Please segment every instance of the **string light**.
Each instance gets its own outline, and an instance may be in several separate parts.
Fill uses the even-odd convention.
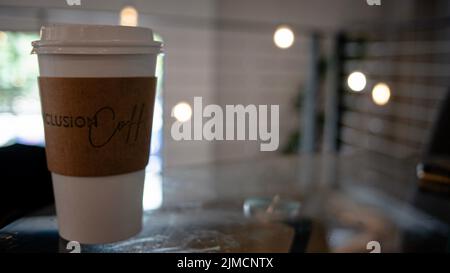
[[[130,6],[127,6],[123,8],[120,13],[120,25],[125,26],[137,26],[138,24],[138,13],[136,9],[134,7]]]
[[[181,102],[179,103],[173,107],[172,112],[172,116],[173,116],[180,122],[185,122],[191,119],[192,113],[192,109],[190,105],[188,103],[184,102]]]
[[[367,82],[366,76],[361,72],[357,71],[351,73],[348,78],[347,81],[348,86],[352,91],[356,92],[360,92],[364,90],[366,86]]]
[[[295,37],[294,33],[290,27],[286,26],[281,26],[276,29],[276,30],[273,37],[274,42],[276,46],[282,49],[286,49],[291,47],[295,41]]]
[[[386,105],[389,101],[391,96],[391,91],[388,85],[384,83],[379,83],[373,88],[372,93],[372,98],[375,104],[382,106]]]

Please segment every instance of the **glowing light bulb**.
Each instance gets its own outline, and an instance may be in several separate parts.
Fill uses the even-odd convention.
[[[348,78],[347,81],[348,86],[352,91],[356,92],[360,92],[364,90],[366,86],[367,82],[366,76],[361,72],[357,71],[351,73]]]
[[[172,116],[176,118],[179,122],[185,122],[191,119],[192,114],[192,110],[191,106],[187,103],[183,102],[181,102],[179,103],[173,107],[172,112]]]
[[[286,26],[281,26],[279,27],[278,27],[274,34],[273,39],[276,46],[282,49],[286,49],[291,47],[295,41],[295,37],[294,33],[290,27]]]
[[[373,88],[372,93],[372,98],[375,104],[382,106],[386,105],[389,101],[391,96],[391,91],[388,85],[384,83],[379,83]]]
[[[137,26],[138,24],[138,13],[136,9],[134,7],[130,6],[127,6],[123,8],[120,13],[120,25],[125,26]]]

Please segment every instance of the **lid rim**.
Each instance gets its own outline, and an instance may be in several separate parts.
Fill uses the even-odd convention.
[[[162,52],[163,44],[161,41],[154,41],[153,30],[149,28],[139,27],[132,27],[105,25],[84,25],[63,24],[47,25],[41,28],[41,39],[31,43],[33,48],[32,53],[41,54],[158,54]]]
[[[48,46],[46,47],[34,47],[31,53],[34,54],[60,54],[83,55],[107,55],[109,54],[113,55],[120,54],[124,55],[133,54],[155,54],[159,55],[165,52],[159,47],[62,47],[54,46],[52,47]]]
[[[157,41],[150,41],[152,42],[135,40],[135,41],[111,40],[99,40],[95,41],[83,40],[70,40],[66,41],[52,40],[38,40],[32,42],[32,47],[38,47],[67,46],[90,46],[95,47],[99,46],[120,47],[135,47],[133,46],[140,47],[162,47],[164,43]]]

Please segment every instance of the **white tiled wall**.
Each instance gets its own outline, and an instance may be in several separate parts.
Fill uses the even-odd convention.
[[[192,102],[194,96],[202,96],[205,104],[211,103],[226,104],[280,104],[280,147],[284,144],[291,131],[295,129],[300,121],[293,106],[296,95],[305,82],[308,71],[308,36],[297,34],[295,46],[287,50],[279,50],[273,45],[272,37],[276,24],[289,23],[301,28],[321,28],[329,31],[357,22],[378,19],[394,18],[399,20],[410,15],[410,7],[413,0],[383,0],[383,9],[367,6],[364,0],[247,0],[243,1],[231,0],[137,0],[133,1],[121,0],[114,1],[104,0],[81,0],[83,7],[67,7],[63,0],[18,0],[12,1],[0,0],[0,25],[18,29],[36,29],[44,17],[48,20],[78,23],[93,23],[116,24],[118,20],[118,10],[125,5],[132,4],[141,12],[140,25],[153,27],[164,39],[166,46],[164,100],[164,157],[166,166],[172,166],[232,158],[246,158],[265,155],[260,152],[258,143],[227,142],[174,142],[170,135],[170,127],[173,121],[170,115],[171,108],[180,101]],[[240,21],[253,23],[267,27],[254,31],[239,28]],[[401,6],[402,15],[398,13],[398,9],[392,9],[391,5]],[[30,11],[20,11],[26,7],[35,7]],[[232,27],[226,25],[235,22]]]
[[[304,89],[309,70],[308,64],[309,50],[309,38],[303,30],[320,29],[329,34],[342,27],[348,27],[353,23],[374,20],[384,20],[388,17],[393,20],[403,20],[410,15],[410,8],[413,1],[383,1],[383,8],[369,7],[364,0],[341,0],[337,1],[323,0],[254,0],[240,1],[238,6],[234,0],[222,0],[217,2],[217,16],[224,21],[256,22],[267,27],[251,34],[238,28],[232,29],[226,27],[218,29],[217,60],[218,97],[220,104],[280,104],[280,150],[286,142],[289,136],[301,123],[300,113],[294,108],[295,100],[299,91]],[[247,142],[220,142],[216,144],[215,155],[217,160],[266,156],[267,154],[259,151],[259,145]],[[277,24],[292,24],[299,31],[296,35],[296,41],[292,48],[285,50],[277,49],[272,40],[273,33]],[[402,14],[396,14],[392,17],[393,10],[398,11],[393,5],[400,8]],[[327,40],[323,50],[327,50]]]

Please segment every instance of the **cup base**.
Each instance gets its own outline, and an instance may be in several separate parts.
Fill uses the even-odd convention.
[[[145,176],[145,170],[120,175],[101,177],[70,177],[52,173],[53,185],[54,190],[59,232],[61,237],[69,241],[75,241],[85,244],[100,244],[111,243],[127,239],[139,233],[142,227],[142,215],[143,211],[142,204],[143,191]]]

